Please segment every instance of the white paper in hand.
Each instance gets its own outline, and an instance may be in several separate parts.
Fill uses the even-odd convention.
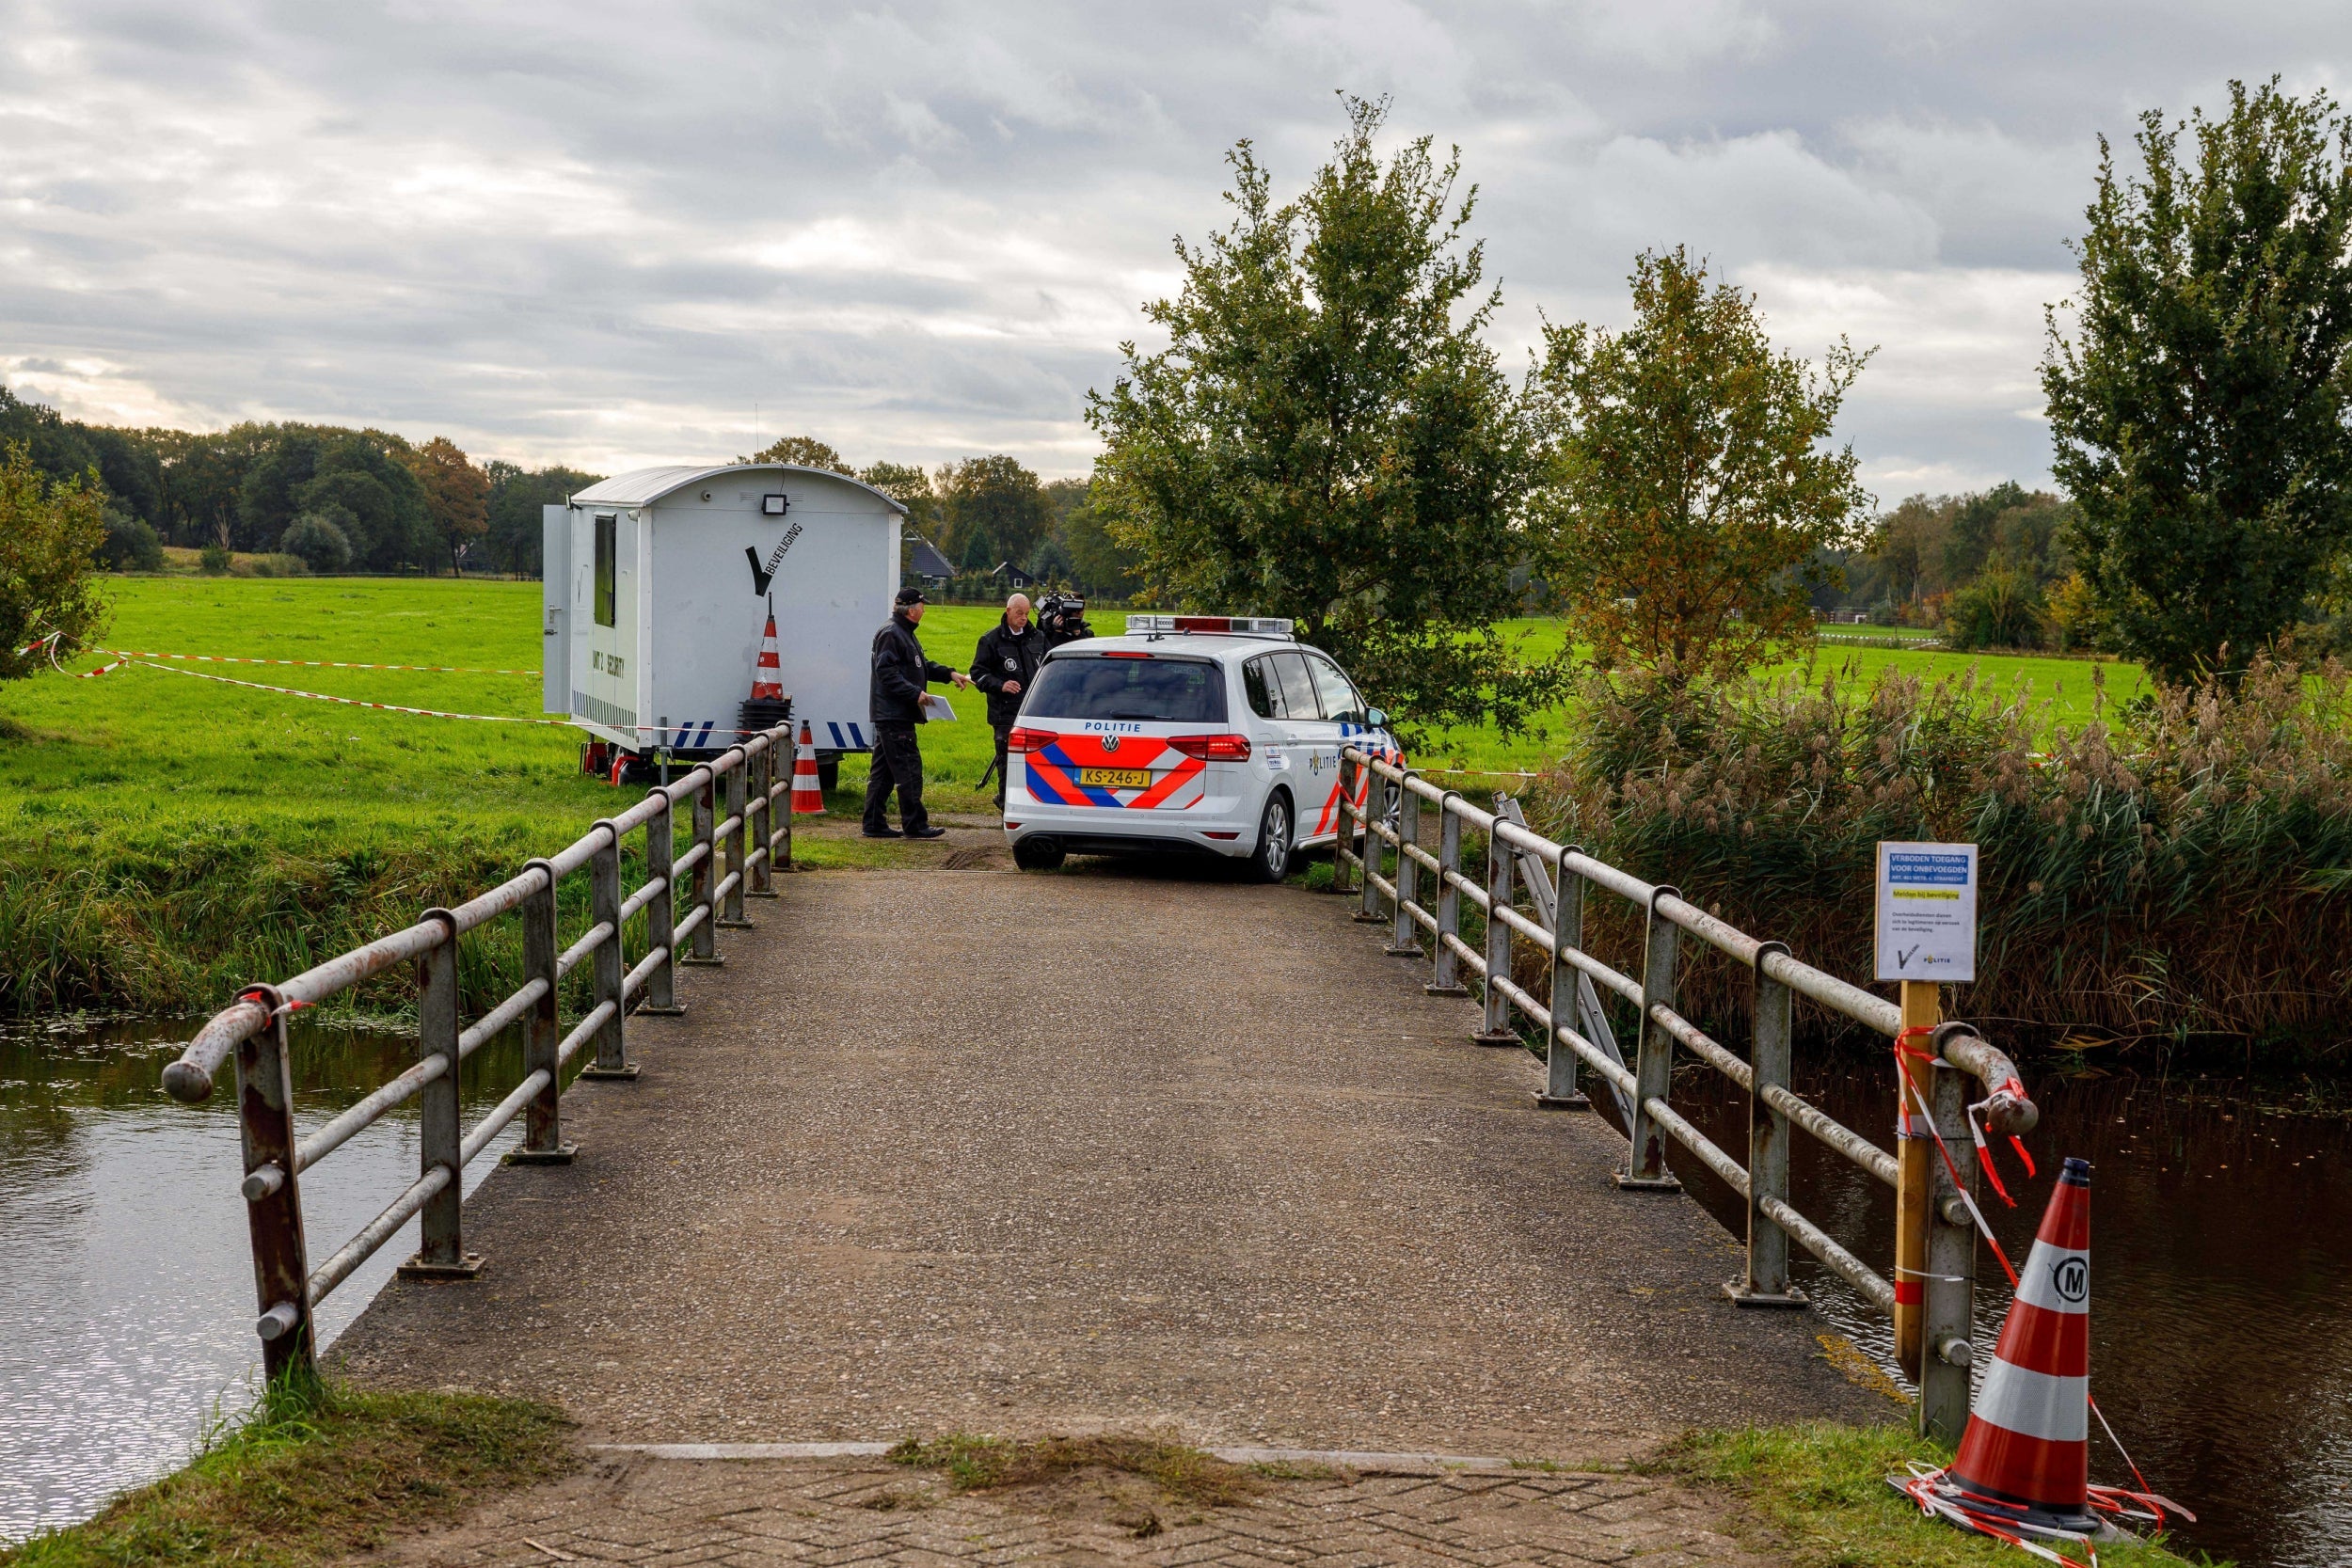
[[[954,721],[957,716],[948,700],[942,695],[926,692],[921,696],[921,707],[926,721],[934,722]]]

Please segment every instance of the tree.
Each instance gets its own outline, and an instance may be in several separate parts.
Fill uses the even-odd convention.
[[[1374,148],[1388,104],[1348,97],[1349,129],[1299,198],[1279,206],[1249,141],[1231,150],[1232,224],[1198,248],[1177,240],[1183,292],[1144,308],[1170,345],[1148,356],[1123,343],[1124,369],[1108,394],[1089,392],[1089,420],[1104,440],[1093,497],[1160,593],[1184,609],[1294,617],[1303,636],[1336,654],[1383,703],[1422,722],[1447,723],[1491,718],[1509,730],[1557,688],[1558,668],[1519,669],[1493,624],[1517,609],[1510,573],[1527,551],[1515,514],[1529,470],[1518,403],[1482,336],[1501,296],[1482,288],[1483,245],[1463,243],[1477,192],[1454,200],[1459,151],[1439,165],[1423,136],[1383,164]]]
[[[992,541],[991,551],[1002,552],[985,563],[990,569],[1006,558],[1025,564],[1047,532],[1053,513],[1036,474],[1007,454],[993,454],[942,466],[935,483],[941,499],[943,536],[937,543],[961,562],[970,552],[970,540],[982,534]]]
[[[532,472],[503,460],[492,460],[485,467],[489,491],[486,500],[486,547],[499,568],[518,577],[539,577],[544,571],[544,507],[565,504],[572,495],[597,483],[603,477],[553,465]]]
[[[1810,590],[1825,570],[1816,552],[1857,546],[1870,499],[1858,483],[1852,450],[1826,448],[1843,397],[1869,356],[1839,340],[1819,368],[1772,348],[1752,296],[1729,285],[1708,286],[1707,270],[1680,249],[1642,255],[1631,277],[1635,323],[1624,331],[1549,325],[1535,388],[1551,442],[1547,485],[1539,502],[1552,543],[1551,580],[1603,667],[1627,662],[1689,675],[1731,673],[1777,656],[1812,630]]]
[[[811,436],[794,436],[781,437],[751,457],[737,459],[740,463],[782,463],[833,471],[854,476],[854,471],[830,444]]]
[[[2004,513],[2026,504],[2028,494],[2014,482],[2004,482],[1988,490],[1962,497],[1952,514],[1948,536],[1944,546],[1946,581],[1955,585],[1966,583],[1980,575],[1996,546],[1996,524]]]
[[[52,480],[35,464],[28,442],[0,442],[0,679],[21,679],[49,666],[51,651],[41,641],[55,634],[68,650],[100,636],[106,623],[106,607],[98,592],[94,560],[106,539],[103,496],[95,470],[79,479]]]
[[[1132,602],[1144,587],[1139,556],[1111,534],[1104,509],[1094,501],[1091,483],[1067,480],[1048,486],[1049,499],[1056,499],[1058,515],[1053,541],[1068,562],[1071,578],[1089,594],[1120,602]],[[1076,491],[1075,504],[1063,505],[1070,493],[1059,486],[1069,486]]]
[[[460,575],[465,557],[472,543],[487,531],[486,505],[490,485],[489,478],[471,463],[465,452],[445,436],[436,436],[420,447],[407,449],[400,454],[404,465],[416,479],[422,492],[427,518],[453,565],[453,575]]]
[[[2106,633],[2164,681],[2183,684],[2249,658],[2291,625],[2328,563],[2352,538],[2352,420],[2347,420],[2347,347],[2352,340],[2352,124],[2323,91],[2304,101],[2280,94],[2275,78],[2251,93],[2233,81],[2227,116],[2166,125],[2160,111],[2148,111],[2135,138],[2144,172],[2124,178],[2103,137],[2098,185],[2076,252],[2082,279],[2070,337],[2051,309],[2042,376],[2056,450],[2052,467],[2076,502],[2069,541]],[[2182,134],[2194,133],[2195,167],[2182,162]]]

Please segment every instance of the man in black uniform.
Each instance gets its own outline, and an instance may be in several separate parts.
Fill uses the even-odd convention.
[[[960,689],[971,685],[967,675],[928,659],[914,632],[926,607],[920,589],[905,588],[898,592],[892,619],[876,636],[872,648],[869,713],[876,734],[864,812],[864,836],[882,838],[902,836],[887,825],[886,805],[895,786],[905,837],[926,839],[943,836],[946,830],[930,827],[922,802],[922,762],[914,726],[926,721],[920,705],[929,682],[951,679]]]
[[[1009,598],[1004,618],[979,640],[971,671],[974,683],[988,694],[988,716],[995,739],[996,802],[1001,811],[1006,802],[1008,741],[1025,694],[1046,652],[1044,632],[1030,621],[1030,602],[1025,594],[1015,594]]]

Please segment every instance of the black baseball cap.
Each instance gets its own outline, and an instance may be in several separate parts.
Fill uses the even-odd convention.
[[[895,601],[897,606],[903,607],[927,602],[923,591],[915,587],[904,587],[898,592]]]

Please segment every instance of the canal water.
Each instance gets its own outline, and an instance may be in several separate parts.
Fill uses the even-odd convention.
[[[2189,1549],[2267,1568],[2342,1568],[2352,1561],[2352,1121],[2265,1109],[2280,1096],[2262,1085],[2044,1067],[2022,1069],[2042,1118],[2026,1143],[2041,1174],[2030,1180],[2005,1144],[1994,1156],[2017,1208],[2005,1209],[1979,1181],[1981,1204],[2011,1262],[2024,1262],[2062,1156],[2091,1161],[2091,1386],[2093,1398],[2153,1488],[2198,1513],[2174,1539]],[[1893,1192],[1800,1131],[1793,1136],[1791,1181],[1798,1207],[1883,1274],[1892,1256]],[[1897,1102],[1891,1054],[1801,1047],[1791,1087],[1840,1121],[1890,1148]],[[1792,1273],[1820,1307],[1817,1330],[1847,1338],[1887,1372],[1894,1371],[1890,1325],[1836,1275],[1792,1247],[1802,1260]],[[1704,1063],[1678,1068],[1671,1097],[1707,1135],[1744,1159],[1746,1094]],[[1672,1145],[1677,1176],[1726,1227],[1744,1235],[1744,1203],[1699,1163]],[[2010,1299],[2008,1280],[1987,1247],[1979,1246],[1977,1345],[1988,1359]],[[2093,1423],[2092,1480],[2131,1485],[2124,1461]]]
[[[2265,1568],[2332,1568],[2352,1560],[2352,1121],[2265,1111],[2263,1092],[2244,1085],[2044,1069],[2027,1075],[2044,1117],[2029,1144],[2043,1174],[2030,1181],[2003,1149],[2016,1211],[1988,1205],[2005,1248],[2023,1259],[2061,1155],[2093,1162],[2093,1392],[2153,1485],[2200,1513],[2186,1545]],[[168,1020],[0,1030],[0,1541],[85,1516],[113,1493],[183,1464],[209,1423],[240,1411],[251,1396],[256,1340],[231,1095],[197,1108],[168,1101],[158,1076],[199,1021]],[[310,1231],[331,1246],[376,1213],[417,1168],[414,1103],[348,1143],[303,1181]],[[397,1033],[297,1023],[294,1041],[300,1117],[313,1126],[411,1061],[413,1040]],[[1791,1165],[1798,1204],[1867,1260],[1891,1252],[1891,1193],[1800,1134]],[[1846,1124],[1887,1142],[1895,1108],[1890,1060],[1819,1047],[1800,1050],[1796,1088]],[[1892,1370],[1886,1325],[1839,1280],[1804,1259],[1796,1272],[1820,1308],[1809,1325]],[[1677,1072],[1674,1098],[1711,1137],[1737,1150],[1744,1141],[1745,1097],[1703,1065]],[[326,1303],[321,1328],[330,1337],[349,1323],[416,1241],[414,1223]],[[521,1070],[512,1037],[478,1052],[463,1077],[469,1117],[488,1109]],[[1741,1224],[1740,1202],[1695,1161],[1677,1161],[1690,1192],[1729,1227]],[[1980,1345],[1995,1341],[2007,1287],[1988,1252],[1979,1260]],[[2094,1477],[2127,1481],[2122,1458],[2095,1437]]]
[[[210,1101],[199,1108],[174,1103],[160,1090],[160,1074],[200,1019],[0,1026],[0,1542],[87,1516],[113,1493],[183,1465],[209,1424],[246,1409],[254,1392],[257,1345],[231,1068]],[[378,1212],[418,1172],[414,1101],[354,1137],[301,1182],[314,1262]],[[315,1126],[415,1060],[413,1036],[295,1022],[293,1056],[302,1126]],[[319,1326],[328,1338],[348,1324],[419,1240],[414,1221],[323,1304]],[[460,1077],[469,1117],[492,1107],[520,1075],[520,1047],[511,1037],[478,1051]],[[469,1187],[492,1166],[486,1155],[467,1170]]]

